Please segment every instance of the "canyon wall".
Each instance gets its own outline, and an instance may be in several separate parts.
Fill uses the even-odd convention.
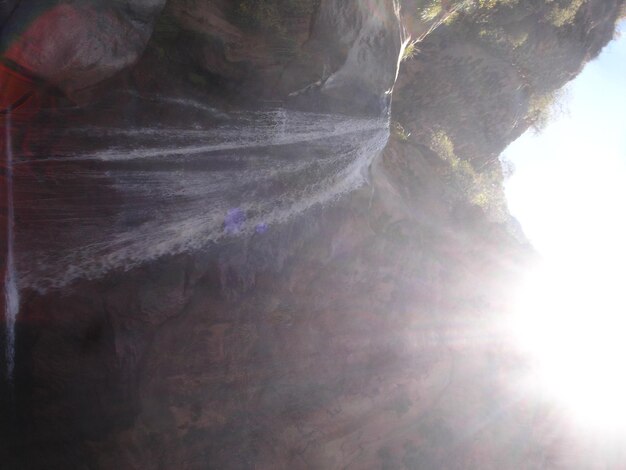
[[[14,140],[22,158],[40,159],[82,141],[60,133],[42,107],[70,107],[78,124],[116,124],[115,117],[100,114],[102,101],[130,127],[156,119],[156,114],[138,110],[136,104],[166,96],[227,112],[270,105],[353,115],[390,114],[391,136],[385,150],[375,158],[360,189],[247,237],[231,236],[204,247],[46,292],[23,289],[17,327],[15,377],[2,386],[2,468],[31,469],[226,469],[373,468],[482,469],[554,468],[565,449],[553,413],[520,393],[516,386],[525,365],[508,347],[498,327],[516,280],[536,256],[503,203],[500,152],[541,117],[537,104],[565,84],[611,39],[622,1],[587,0],[565,24],[553,17],[552,2],[493,2],[490,8],[457,9],[454,2],[442,2],[436,15],[428,15],[424,2],[379,0],[266,1],[172,0],[111,2],[49,2],[41,11],[4,2],[0,14],[6,71],[0,78],[4,108],[11,108],[23,95],[45,97],[15,105]],[[162,112],[173,127],[188,125],[205,115],[187,108]],[[25,202],[47,179],[44,164],[16,194]],[[414,54],[398,60],[408,39],[419,38]],[[14,219],[17,227],[28,224],[28,210]],[[32,200],[32,214],[46,200]],[[43,194],[60,189],[50,182]],[[20,67],[32,74],[33,86]]]

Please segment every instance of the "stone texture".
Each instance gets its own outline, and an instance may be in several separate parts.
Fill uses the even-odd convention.
[[[503,223],[492,222],[475,205],[447,203],[440,161],[429,148],[428,133],[437,125],[450,134],[461,157],[476,163],[490,160],[531,123],[525,121],[530,93],[558,88],[609,40],[619,2],[589,1],[573,27],[559,33],[517,10],[520,28],[529,28],[533,38],[513,57],[472,35],[476,17],[442,28],[422,42],[420,55],[403,66],[395,91],[393,117],[402,121],[412,133],[407,142],[395,137],[370,172],[371,185],[333,204],[258,237],[254,243],[241,242],[188,255],[166,258],[133,270],[44,295],[25,291],[20,316],[15,395],[3,387],[2,403],[12,403],[17,415],[2,417],[2,464],[7,468],[232,469],[369,468],[506,469],[549,467],[556,455],[569,452],[553,413],[520,394],[516,384],[525,365],[509,351],[493,324],[505,306],[510,284],[534,255]],[[311,63],[276,61],[267,44],[254,45],[258,35],[234,24],[226,13],[227,2],[179,2],[171,1],[168,10],[191,39],[185,59],[219,78],[194,90],[230,96],[254,81],[273,98],[315,83],[298,104],[309,105],[320,97],[342,95],[353,84],[369,98],[387,89],[396,73],[393,59],[384,58],[380,74],[372,74],[372,63],[399,46],[390,2],[322,2],[319,15],[296,26],[299,48],[311,51]],[[111,62],[106,45],[90,53],[69,48],[66,68],[34,56],[29,59],[69,93],[97,78],[84,64],[96,64],[100,79],[134,62],[140,48],[121,49]],[[170,83],[153,40],[147,55],[128,75],[152,83]],[[130,16],[115,18],[105,12],[97,17],[111,33],[121,31],[135,46],[146,41]],[[95,18],[87,6],[63,5],[60,11],[77,18]],[[256,249],[276,262],[257,270],[248,267]],[[61,35],[65,45],[91,30],[84,25]],[[493,18],[508,26],[514,17],[503,14]],[[151,15],[151,8],[134,10],[133,16]],[[57,16],[52,23],[60,28],[66,20]],[[378,8],[384,19],[367,17]]]
[[[152,22],[163,6],[166,0],[99,2],[60,2],[47,0],[34,5],[24,1],[19,4],[2,30],[1,40],[4,57],[13,60],[47,82],[57,87],[70,97],[79,99],[80,92],[97,84],[136,62],[149,39],[152,31]]]

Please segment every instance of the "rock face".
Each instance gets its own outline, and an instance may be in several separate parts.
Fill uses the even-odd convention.
[[[0,25],[4,25],[5,21],[13,10],[18,2],[18,0],[3,0],[0,3]]]
[[[524,2],[494,9],[485,17],[481,10],[463,15],[450,25],[444,25],[419,44],[420,52],[414,59],[407,62],[396,90],[395,115],[422,144],[428,145],[432,130],[440,129],[446,132],[454,143],[458,155],[478,166],[494,161],[506,145],[521,135],[533,122],[532,104],[563,86],[577,74],[586,62],[597,55],[602,47],[612,38],[619,2],[591,2],[584,2],[575,20],[570,25],[558,26],[545,19],[551,7],[548,2],[535,8],[525,7]]]
[[[610,0],[588,0],[568,27],[547,24],[539,8],[527,9],[524,3],[465,13],[426,36],[416,57],[404,62],[395,86],[392,116],[407,132],[397,132],[370,170],[368,185],[326,206],[247,238],[232,238],[197,252],[163,258],[125,272],[112,272],[100,279],[79,281],[63,291],[23,291],[18,327],[15,384],[2,387],[0,462],[8,469],[249,469],[376,469],[482,469],[547,468],[564,449],[555,417],[515,389],[523,363],[509,350],[495,325],[506,304],[512,283],[533,257],[532,249],[511,232],[508,220],[495,220],[450,185],[448,164],[432,137],[443,130],[457,157],[478,173],[532,122],[532,99],[564,85],[610,38],[621,2]],[[141,91],[201,96],[232,108],[257,98],[286,100],[298,106],[364,113],[381,112],[386,106],[385,93],[394,87],[402,38],[401,19],[415,38],[438,22],[415,22],[418,2],[406,2],[402,15],[393,1],[251,2],[169,0],[141,59],[134,65],[146,43],[161,2],[56,3],[26,23],[27,7],[19,6],[2,32],[8,55],[72,96],[98,82],[102,88],[145,86]],[[69,144],[54,133],[54,122],[34,126],[31,120],[16,127],[17,145],[27,157],[38,158]],[[125,114],[146,118],[127,95],[106,102]],[[250,5],[262,4],[289,15],[251,14]],[[487,24],[517,39],[515,47],[488,32]],[[80,119],[99,121],[94,109],[84,108]],[[45,179],[46,165],[33,172],[33,185]],[[68,172],[93,169],[68,165]],[[111,82],[99,82],[124,68]],[[43,42],[53,30],[55,40]]]
[[[48,0],[33,5],[28,2],[17,2],[2,29],[1,41],[3,56],[21,65],[40,78],[57,87],[70,97],[78,98],[81,91],[94,85],[136,62],[150,38],[153,20],[163,7],[165,0],[126,0],[94,2],[68,2]]]
[[[176,47],[183,47],[200,75],[228,82],[237,92],[249,96],[261,96],[267,99],[297,101],[310,110],[314,105],[327,109],[374,114],[379,114],[386,106],[385,93],[391,90],[395,81],[402,38],[398,3],[386,0],[348,1],[332,0],[292,2],[301,6],[289,8],[277,1],[277,17],[271,16],[258,18],[250,14],[242,14],[241,7],[255,2],[240,2],[239,9],[230,2],[174,0],[168,4],[163,22],[167,24],[160,36],[158,31],[154,41],[166,49],[172,44],[165,39],[170,34],[185,34],[190,39],[183,44],[173,44],[175,50],[172,55],[181,53]]]
[[[83,282],[68,290],[43,296],[26,293],[21,309],[16,390],[19,419],[11,431],[23,440],[13,456],[38,448],[20,468],[63,468],[84,464],[93,468],[307,468],[375,468],[389,461],[399,466],[423,459],[435,468],[450,461],[449,446],[455,444],[454,462],[480,468],[475,452],[506,454],[513,435],[503,435],[527,424],[528,415],[514,413],[487,430],[481,439],[466,442],[464,436],[488,417],[492,403],[505,403],[506,377],[499,373],[499,346],[483,310],[498,301],[490,292],[506,297],[504,277],[516,274],[491,256],[494,250],[510,264],[526,255],[501,227],[488,225],[478,213],[473,231],[464,229],[471,224],[436,207],[439,185],[416,189],[421,200],[405,210],[386,191],[381,174],[372,200],[370,188],[356,193],[348,200],[265,235],[269,237],[249,244],[235,241],[228,255],[205,254],[164,261],[124,274],[115,273],[100,282]],[[283,268],[249,272],[248,267],[260,242],[269,245],[272,256],[284,258]],[[477,337],[494,337],[493,341],[466,344],[457,331],[470,321]],[[400,169],[383,177],[393,185],[407,173]],[[424,162],[422,177],[433,182],[435,176]],[[464,402],[471,392],[473,405],[465,410]],[[393,146],[387,158],[404,149]]]
[[[325,50],[331,49],[331,43],[336,48],[347,51],[345,58],[339,59],[340,66],[324,82],[321,88],[321,93],[333,102],[364,103],[363,108],[381,112],[385,111],[389,103],[384,98],[386,94],[390,95],[397,75],[399,64],[398,59],[403,38],[399,18],[399,5],[394,2],[371,0],[359,2],[323,2],[312,40],[318,42],[318,48]]]

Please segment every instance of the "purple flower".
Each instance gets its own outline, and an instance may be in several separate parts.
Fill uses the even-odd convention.
[[[267,232],[268,230],[268,224],[266,223],[261,223],[256,226],[256,230],[255,228],[257,234],[263,234]]]

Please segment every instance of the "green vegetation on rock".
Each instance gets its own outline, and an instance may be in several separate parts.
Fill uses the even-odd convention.
[[[444,130],[440,129],[432,133],[430,147],[445,163],[442,176],[446,181],[449,191],[447,197],[452,202],[463,201],[481,207],[486,214],[495,220],[502,220],[507,214],[506,204],[503,189],[503,171],[499,161],[494,161],[489,165],[485,165],[480,171],[475,169],[469,161],[459,158],[455,152],[454,144]]]
[[[400,122],[394,121],[392,124],[392,135],[397,139],[403,142],[409,141],[408,140],[410,136],[412,134],[404,128]]]
[[[402,50],[401,61],[409,60],[415,57],[419,51],[419,49],[417,46],[418,42],[417,38],[413,40],[408,40],[405,44]]]
[[[438,18],[446,12],[459,11],[469,14],[481,14],[490,13],[495,10],[506,8],[512,8],[520,5],[520,0],[459,0],[455,1],[443,0],[432,0],[424,5],[419,14],[424,21],[430,21]],[[562,27],[573,23],[578,13],[586,0],[546,0],[544,3],[533,6],[535,10],[541,13],[545,21],[557,27]]]
[[[559,89],[548,93],[532,95],[530,99],[526,118],[535,132],[541,132],[552,120],[566,112],[567,96],[566,90]]]
[[[550,22],[556,26],[561,27],[572,23],[585,0],[568,0],[559,2],[553,0],[547,3],[555,3],[548,15]]]

